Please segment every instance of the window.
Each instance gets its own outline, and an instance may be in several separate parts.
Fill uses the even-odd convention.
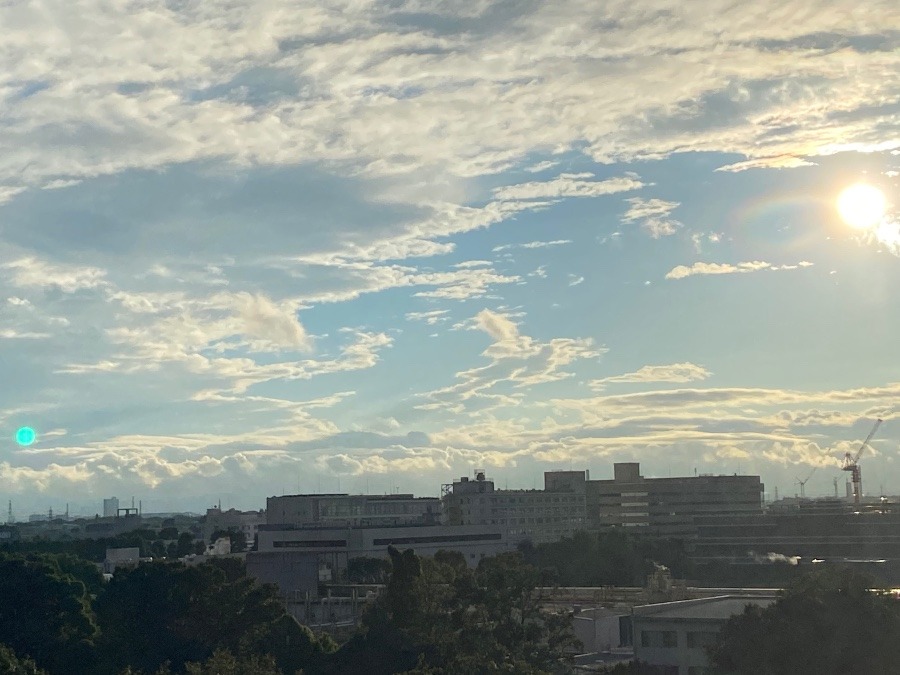
[[[671,631],[643,630],[641,633],[641,646],[648,648],[677,648],[677,632]]]

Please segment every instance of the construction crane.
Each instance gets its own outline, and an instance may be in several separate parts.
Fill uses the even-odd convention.
[[[873,428],[861,445],[854,456],[849,452],[846,453],[843,461],[842,470],[851,472],[851,478],[854,503],[859,505],[861,497],[861,474],[859,464],[859,460],[864,450],[875,434],[883,421],[881,418],[877,419]]]
[[[796,482],[800,487],[800,498],[805,498],[805,485],[816,471],[817,467],[814,467],[810,473],[808,474],[806,478],[802,480],[798,477]]]

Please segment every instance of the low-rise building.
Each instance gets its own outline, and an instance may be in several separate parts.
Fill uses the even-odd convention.
[[[290,528],[268,525],[260,528],[258,535],[258,549],[246,554],[248,573],[264,581],[276,581],[284,594],[292,597],[309,592],[315,598],[319,582],[337,581],[343,577],[350,559],[362,557],[387,558],[389,545],[401,550],[412,549],[420,556],[432,556],[440,550],[460,552],[471,567],[475,567],[482,558],[510,550],[510,544],[502,528],[483,526],[467,526],[452,528],[436,525],[401,526],[368,528]],[[318,576],[313,576],[309,569],[318,569]]]
[[[266,518],[267,525],[295,527],[371,527],[405,525],[426,525],[440,523],[440,499],[433,497],[415,497],[411,494],[371,495],[340,494],[301,494],[269,497],[267,501]]]
[[[659,675],[705,675],[711,672],[705,649],[716,641],[719,632],[731,616],[743,612],[747,605],[767,606],[776,600],[776,596],[749,595],[745,596],[730,595],[633,607],[632,619],[635,659],[656,668]]]

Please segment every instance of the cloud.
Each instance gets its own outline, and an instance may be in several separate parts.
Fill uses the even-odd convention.
[[[537,181],[508,186],[494,189],[494,198],[500,200],[524,200],[583,197],[594,197],[636,190],[645,186],[638,178],[628,177],[620,177],[603,180],[593,180],[594,174],[586,172],[575,174],[561,174],[555,179],[548,181]]]
[[[675,267],[666,274],[666,279],[677,280],[697,275],[716,275],[746,273],[764,270],[790,270],[813,266],[810,261],[801,261],[794,265],[775,265],[762,261],[749,261],[735,264],[725,263],[713,263],[697,262],[689,267],[681,265]]]
[[[680,222],[670,217],[671,214],[681,203],[654,199],[631,198],[626,200],[631,206],[621,219],[626,223],[640,222],[642,228],[654,239],[675,234],[681,226]]]
[[[517,248],[526,249],[536,249],[559,246],[562,245],[571,244],[572,240],[564,240],[542,241],[535,241],[518,244],[508,244],[496,246],[491,250],[494,252],[498,252]]]
[[[280,307],[261,294],[252,295],[248,293],[243,293],[238,296],[240,318],[244,321],[244,335],[265,342],[269,342],[279,347],[290,349],[310,350],[313,343],[296,317],[297,308],[290,305]]]
[[[65,293],[73,293],[82,289],[95,289],[106,285],[106,271],[95,267],[56,264],[30,257],[25,257],[2,265],[2,269],[9,270],[10,283],[19,288],[58,288]]]
[[[577,286],[583,283],[586,279],[582,276],[576,275],[569,275],[569,281],[568,286],[571,287]]]
[[[410,321],[422,321],[429,325],[435,325],[447,321],[449,317],[445,316],[449,313],[449,310],[430,310],[432,311],[418,312],[410,312],[406,313],[405,318]]]
[[[717,168],[716,171],[735,172],[739,172],[754,169],[767,169],[796,168],[808,166],[815,166],[815,163],[800,157],[788,155],[781,155],[783,156],[762,157],[726,165]]]
[[[644,366],[638,370],[633,372],[591,381],[589,386],[596,391],[603,390],[608,383],[653,383],[664,382],[683,383],[708,379],[712,373],[704,367],[688,362],[663,365],[652,365]]]

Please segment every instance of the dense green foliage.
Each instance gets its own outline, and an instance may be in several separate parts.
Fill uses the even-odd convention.
[[[48,556],[32,555],[25,557],[2,555],[0,559],[0,597],[4,598],[0,606],[0,642],[9,646],[16,654],[34,659],[38,664],[51,672],[93,675],[95,659],[94,641],[99,633],[85,584],[63,568],[58,559]]]
[[[337,652],[324,669],[326,673],[377,675],[402,672],[436,675],[457,675],[502,673],[532,675],[565,671],[563,649],[576,642],[570,631],[570,616],[547,614],[540,607],[540,589],[550,581],[546,574],[523,562],[519,554],[513,553],[482,559],[476,571],[469,569],[462,555],[457,553],[440,553],[433,559],[421,559],[408,550],[404,554],[390,548],[392,571],[386,590],[364,616],[364,629]]]
[[[750,606],[742,614],[732,617],[720,633],[718,642],[710,651],[711,661],[721,672],[731,675],[843,675],[850,674],[883,675],[900,673],[900,660],[895,649],[900,642],[900,602],[887,593],[874,590],[871,579],[846,569],[825,569],[801,578],[781,596],[777,602],[764,609]]]
[[[102,562],[105,558],[107,548],[139,548],[141,557],[161,558],[166,557],[172,558],[201,553],[206,549],[203,541],[196,541],[195,535],[185,531],[179,535],[175,528],[167,527],[158,532],[147,529],[138,529],[111,537],[92,539],[54,539],[50,540],[36,539],[21,541],[4,542],[0,550],[9,553],[27,553],[68,554],[89,562]]]
[[[642,538],[634,537],[620,530],[611,530],[598,533],[578,532],[573,537],[536,546],[524,545],[521,550],[526,561],[539,569],[555,569],[557,582],[563,586],[643,586],[647,576],[653,572],[657,564],[668,567],[675,578],[687,578],[696,573],[682,540]]]
[[[347,579],[350,583],[365,584],[382,584],[386,583],[390,575],[391,569],[391,561],[380,558],[366,557],[356,557],[349,559],[347,566]]]
[[[551,582],[548,574],[524,563],[518,553],[483,559],[477,570],[470,569],[460,553],[440,553],[430,560],[391,549],[391,561],[361,562],[358,572],[387,575],[386,591],[366,611],[361,630],[340,649],[330,638],[317,636],[287,614],[273,587],[249,580],[241,560],[226,558],[191,566],[175,562],[156,561],[118,570],[106,584],[95,565],[69,555],[27,554],[0,556],[0,584],[6,601],[0,604],[0,673],[31,675],[292,675],[383,674],[450,675],[502,673],[532,675],[566,672],[563,649],[573,643],[569,616],[548,614],[541,610],[541,589]]]
[[[134,568],[118,570],[111,581],[104,584],[96,566],[73,557],[38,554],[16,555],[0,555],[0,591],[5,600],[0,605],[0,644],[7,645],[0,652],[0,672],[28,672],[35,664],[52,675],[115,675],[123,671],[152,672],[169,666],[174,673],[184,673],[188,662],[200,664],[227,652],[243,664],[257,659],[260,673],[268,672],[264,657],[272,659],[272,669],[291,674],[310,665],[334,648],[330,640],[321,641],[287,614],[273,587],[257,584],[246,576],[243,563],[232,558],[190,567],[177,563],[144,563]],[[206,673],[199,664],[194,671]]]
[[[12,649],[5,645],[0,644],[0,674],[5,675],[46,675],[46,672],[38,668],[33,660],[26,658],[19,658]]]

